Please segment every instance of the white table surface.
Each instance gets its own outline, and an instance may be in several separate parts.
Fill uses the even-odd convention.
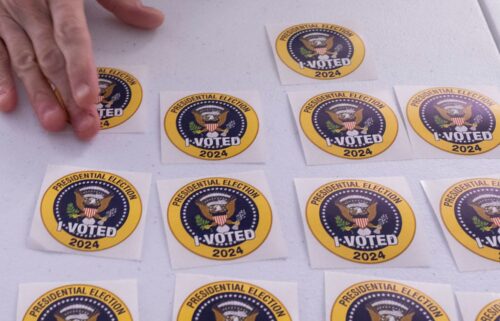
[[[188,270],[192,272],[247,278],[295,281],[299,283],[301,320],[323,320],[323,272],[309,268],[302,227],[293,184],[293,177],[324,177],[345,176],[362,177],[401,175],[409,179],[416,201],[414,205],[420,224],[424,224],[433,260],[431,269],[365,269],[352,272],[410,280],[450,283],[459,291],[498,291],[500,271],[469,273],[458,273],[437,222],[419,184],[421,179],[483,175],[500,171],[498,160],[420,160],[385,163],[360,162],[352,165],[306,167],[295,126],[290,113],[284,87],[280,85],[264,28],[265,23],[296,21],[317,21],[334,22],[347,19],[356,20],[365,28],[364,36],[375,51],[380,85],[407,84],[500,84],[499,55],[476,0],[415,0],[411,1],[329,0],[256,0],[248,1],[226,0],[170,0],[147,2],[160,6],[166,13],[166,25],[155,33],[147,33],[122,26],[89,0],[88,10],[97,59],[100,64],[147,64],[151,67],[148,93],[151,99],[148,107],[150,130],[145,134],[101,135],[90,143],[79,142],[70,133],[49,135],[42,131],[23,95],[18,110],[10,115],[0,115],[0,198],[2,223],[0,227],[0,313],[7,321],[15,318],[17,287],[19,282],[93,280],[136,278],[140,281],[141,320],[171,320],[174,274],[170,268],[164,233],[161,224],[159,200],[154,185],[151,193],[142,263],[38,252],[26,248],[26,240],[40,184],[47,164],[61,164],[152,172],[154,179],[198,176],[259,169],[266,170],[290,250],[290,257],[285,261],[270,261]],[[265,113],[269,159],[266,165],[193,165],[167,166],[160,163],[158,92],[162,90],[255,89],[261,92]],[[335,87],[335,83],[320,85],[326,89]]]

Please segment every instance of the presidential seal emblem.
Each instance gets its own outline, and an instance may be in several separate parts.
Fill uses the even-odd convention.
[[[500,299],[499,299],[490,303],[483,308],[480,312],[476,318],[476,321],[500,321]]]
[[[282,304],[278,298],[268,291],[255,285],[239,281],[221,281],[208,284],[198,289],[189,295],[181,306],[177,317],[177,321],[292,321],[291,317],[285,306]]]
[[[44,294],[35,301],[28,309],[22,320],[23,321],[133,321],[132,315],[124,302],[118,296],[107,290],[93,285],[75,284],[60,287],[52,290]]]
[[[98,69],[98,78],[99,94],[96,103],[98,113],[101,120],[101,129],[107,129],[115,127],[125,122],[133,116],[140,106],[143,98],[143,91],[140,82],[132,74],[115,68],[102,67]]]
[[[331,321],[343,320],[350,321],[451,321],[446,313],[440,305],[430,297],[419,290],[406,285],[394,282],[378,280],[373,280],[355,284],[343,291],[335,301],[331,311]]]
[[[276,48],[277,54],[283,63],[292,70],[304,76],[315,79],[326,80],[341,78],[346,76],[355,71],[363,62],[365,55],[365,46],[360,36],[350,29],[338,25],[322,23],[306,23],[292,26],[286,29],[279,34],[276,40]]]
[[[417,134],[427,142],[432,145],[447,152],[460,155],[472,155],[484,153],[496,148],[499,142],[499,130],[497,120],[500,115],[500,106],[496,102],[480,93],[466,89],[447,87],[435,87],[419,92],[410,99],[407,106],[407,116],[409,122]]]
[[[165,114],[164,123],[164,130],[173,145],[183,152],[193,157],[206,160],[224,160],[235,156],[245,151],[254,141],[257,136],[259,128],[259,122],[257,114],[251,106],[240,98],[218,93],[200,93],[183,98],[172,105]]]
[[[65,246],[75,250],[90,252],[104,250],[117,245],[125,240],[132,234],[139,223],[142,215],[142,207],[140,195],[133,185],[125,179],[117,175],[101,171],[80,171],[65,176],[52,183],[43,195],[40,208],[42,221],[46,229],[52,237]]]
[[[393,259],[405,251],[413,240],[416,229],[415,217],[412,209],[405,199],[394,191],[378,183],[359,180],[341,180],[331,182],[322,186],[312,193],[307,203],[305,214],[309,229],[314,236],[327,250],[344,259],[354,262],[368,264],[382,263]]]
[[[311,142],[322,150],[334,156],[350,159],[364,159],[376,156],[382,153],[392,145],[398,133],[398,121],[394,112],[386,103],[374,97],[360,93],[347,91],[337,91],[320,94],[307,101],[301,109],[299,118],[301,127],[305,135]]]
[[[272,221],[272,211],[270,205],[264,195],[256,188],[245,182],[229,178],[211,177],[192,182],[182,188],[175,193],[168,206],[167,218],[170,230],[178,241],[188,250],[203,257],[216,260],[233,260],[248,255],[260,247],[266,239],[271,229]]]
[[[500,179],[484,178],[479,178],[461,181],[449,188],[443,195],[440,204],[441,217],[444,224],[450,233],[455,239],[469,250],[485,258],[498,262],[500,262]]]

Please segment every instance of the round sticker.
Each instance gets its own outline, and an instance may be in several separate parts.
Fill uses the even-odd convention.
[[[495,148],[499,142],[499,132],[497,121],[500,114],[500,106],[493,100],[479,93],[466,89],[447,87],[436,87],[419,92],[410,99],[407,108],[407,116],[411,125],[418,135],[430,144],[447,152],[460,155],[473,155],[487,152]]]
[[[406,285],[394,282],[374,280],[358,283],[353,285],[344,291],[336,300],[331,311],[331,321],[343,320],[348,321],[436,321],[450,321],[449,317],[439,304],[430,297],[419,290]]]
[[[51,184],[43,196],[41,203],[41,217],[46,229],[54,239],[71,249],[90,252],[108,249],[121,243],[131,235],[139,223],[142,215],[142,206],[139,193],[132,184],[125,179],[115,174],[99,171],[81,171],[66,175]]]
[[[129,73],[115,68],[102,67],[98,69],[98,77],[99,93],[96,104],[98,113],[101,120],[101,129],[107,129],[115,127],[125,122],[132,117],[141,105],[143,95],[143,91],[139,80]]]
[[[482,309],[480,313],[478,315],[476,319],[476,321],[500,321],[500,299],[492,302]]]
[[[264,289],[252,284],[238,281],[221,281],[205,285],[189,295],[182,305],[177,316],[177,321],[221,321],[225,320],[238,321],[290,321],[292,320],[285,306],[271,293]]]
[[[341,78],[348,75],[356,70],[363,62],[365,55],[365,47],[361,38],[353,31],[345,27],[333,24],[319,23],[308,23],[293,26],[288,28],[279,34],[276,40],[276,50],[279,57],[287,67],[304,76],[315,79],[326,80]]]
[[[259,128],[259,122],[258,117],[252,106],[239,98],[225,94],[215,93],[200,93],[183,98],[172,105],[166,113],[164,121],[164,130],[171,142],[181,151],[195,158],[207,160],[224,160],[235,156],[245,151],[254,141],[257,136]]]
[[[89,285],[75,284],[60,287],[52,290],[44,294],[35,301],[29,308],[23,318],[23,321],[78,321],[82,320],[91,321],[133,321],[132,316],[126,304],[117,296],[108,290],[95,286]]]
[[[270,205],[264,195],[256,188],[244,182],[229,178],[211,177],[192,182],[178,190],[174,195],[169,204],[167,216],[170,229],[177,240],[190,251],[203,257],[215,260],[233,260],[246,256],[260,247],[266,239],[271,229],[272,221],[272,211]]]
[[[498,262],[500,262],[500,179],[482,178],[464,180],[450,187],[443,195],[440,203],[441,215],[444,224],[452,236],[460,243],[471,251],[485,258]]]
[[[393,259],[405,251],[413,240],[416,228],[415,216],[411,207],[403,197],[394,191],[378,183],[359,180],[339,180],[324,185],[314,191],[307,202],[306,211],[306,217],[309,228],[314,237],[328,250],[341,258],[354,262],[368,264],[375,264],[385,262]]]
[[[377,156],[390,147],[396,138],[398,131],[398,121],[395,114],[387,104],[376,98],[361,93],[346,91],[337,91],[317,95],[305,103],[300,112],[300,123],[304,133],[310,141],[322,150],[334,156],[350,159],[363,159]]]

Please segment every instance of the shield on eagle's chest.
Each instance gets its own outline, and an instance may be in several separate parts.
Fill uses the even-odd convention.
[[[498,227],[500,227],[500,217],[492,217],[492,222]]]
[[[206,123],[205,125],[206,129],[210,132],[213,132],[217,130],[218,128],[218,124],[216,123]]]
[[[363,229],[366,228],[369,222],[368,223],[368,218],[354,218],[354,220],[357,226],[358,226]]]
[[[327,48],[325,47],[319,47],[321,48],[316,48],[314,49],[317,54],[321,55],[325,55],[327,51]]]
[[[454,117],[452,118],[451,118],[453,122],[454,125],[457,126],[463,126],[465,122],[465,119],[462,117]]]
[[[345,127],[346,128],[350,131],[351,131],[355,128],[356,124],[356,122],[352,121],[348,122],[344,122],[343,124]]]
[[[226,224],[227,220],[227,215],[215,215],[217,216],[213,216],[215,222],[220,226],[222,226]]]
[[[84,207],[84,213],[85,217],[89,218],[93,218],[97,213],[97,209],[95,208],[90,208],[86,207],[85,209]]]

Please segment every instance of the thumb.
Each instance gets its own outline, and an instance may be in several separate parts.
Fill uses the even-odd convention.
[[[148,29],[154,29],[160,26],[164,20],[164,14],[159,10],[142,4],[141,0],[97,0],[103,7],[115,15],[119,19],[125,23],[139,28]]]

